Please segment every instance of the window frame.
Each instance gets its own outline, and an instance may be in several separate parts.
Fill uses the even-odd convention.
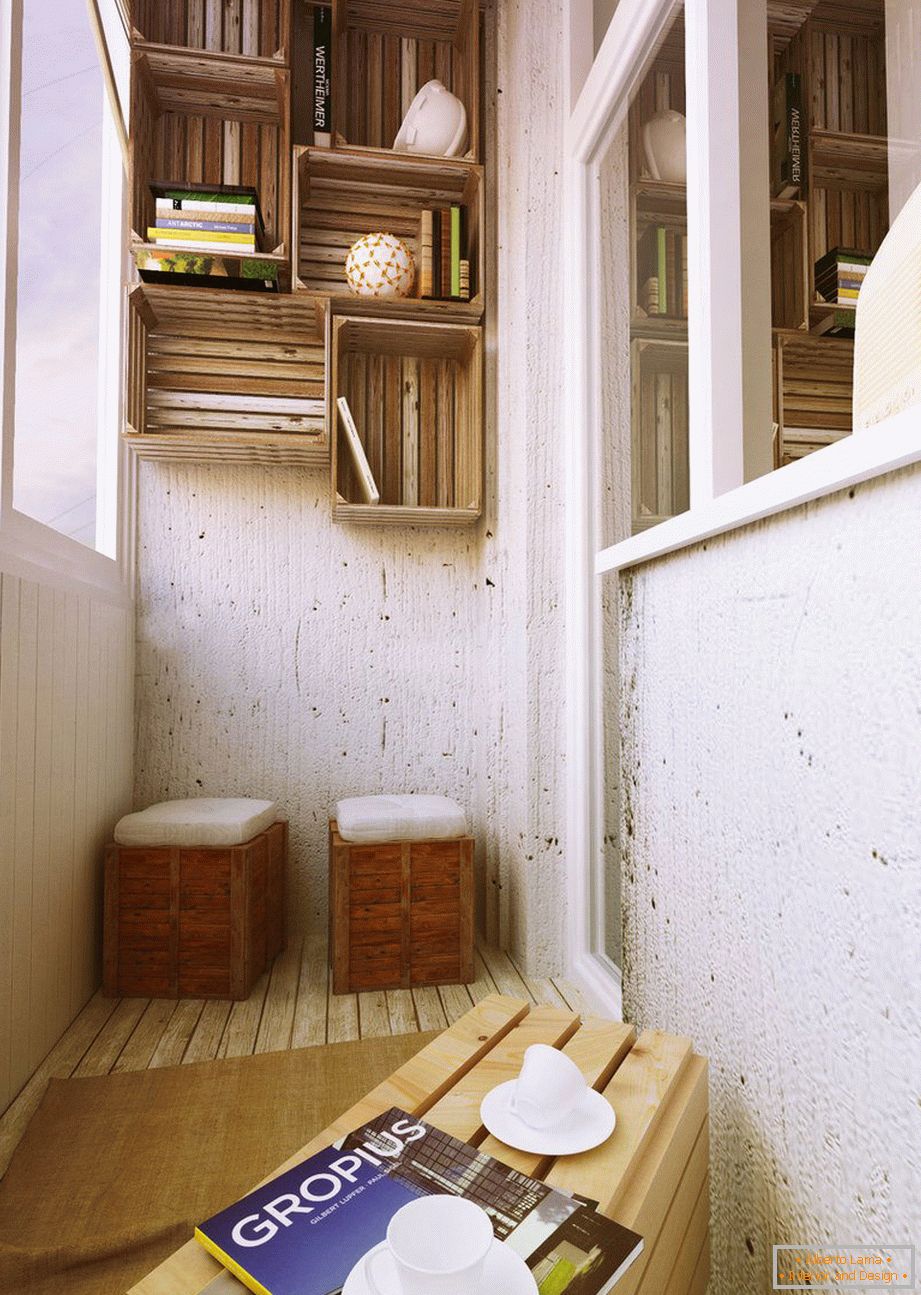
[[[0,85],[7,89],[0,96],[0,207],[5,217],[5,237],[0,243],[0,289],[3,293],[0,333],[0,391],[3,423],[0,427],[0,563],[4,568],[69,587],[89,588],[118,603],[131,602],[133,561],[132,527],[135,473],[120,437],[124,395],[124,271],[128,160],[124,150],[124,123],[112,80],[113,55],[117,62],[120,51],[103,33],[99,5],[93,0],[87,6],[96,36],[111,111],[103,119],[103,181],[99,207],[103,217],[102,244],[104,250],[100,289],[104,304],[100,337],[100,433],[97,439],[97,544],[104,544],[109,553],[81,544],[20,511],[13,506],[20,140],[23,0],[0,0]],[[105,10],[113,0],[103,0]]]
[[[766,0],[684,0],[689,60],[687,81],[688,109],[689,363],[689,442],[691,505],[687,512],[604,548],[595,488],[597,451],[600,440],[600,210],[598,168],[612,134],[622,124],[635,88],[658,38],[678,9],[678,0],[620,0],[595,58],[589,7],[581,0],[570,0],[568,64],[572,107],[564,133],[564,214],[567,291],[565,326],[567,480],[566,484],[567,668],[567,779],[568,867],[567,970],[597,1006],[620,1002],[620,972],[604,952],[602,813],[604,792],[601,713],[601,581],[606,577],[921,460],[921,408],[909,410],[774,471],[765,464],[764,437],[752,444],[752,423],[765,421],[764,363],[770,364],[770,318],[740,309],[752,297],[751,265],[770,266],[763,239],[768,238],[767,132],[756,126],[768,113],[760,40],[766,37]],[[765,187],[763,225],[754,210]],[[763,84],[763,104],[752,102]]]

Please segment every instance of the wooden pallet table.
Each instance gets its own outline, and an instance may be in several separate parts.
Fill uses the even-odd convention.
[[[401,1107],[513,1166],[556,1187],[599,1200],[601,1211],[644,1236],[644,1250],[618,1285],[618,1295],[704,1295],[709,1277],[709,1143],[707,1062],[693,1052],[690,1040],[647,1029],[638,1036],[632,1026],[580,1016],[565,1008],[534,1006],[513,997],[489,995],[281,1166],[283,1172],[393,1106]],[[612,1103],[618,1117],[615,1132],[605,1144],[586,1154],[553,1159],[515,1152],[488,1135],[480,1122],[479,1105],[487,1090],[517,1074],[525,1048],[538,1041],[563,1049],[582,1069],[588,1081]],[[137,1284],[129,1295],[239,1295],[244,1288],[192,1239]]]

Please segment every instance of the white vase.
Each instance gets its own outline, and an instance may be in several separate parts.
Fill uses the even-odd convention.
[[[646,123],[643,129],[643,142],[646,162],[653,179],[674,183],[686,183],[687,172],[686,157],[686,119],[682,114],[672,109],[659,112]]]

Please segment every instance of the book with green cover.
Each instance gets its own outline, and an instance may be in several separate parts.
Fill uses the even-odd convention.
[[[461,296],[460,275],[461,243],[461,208],[457,206],[451,206],[451,249],[450,272],[450,295],[457,298]]]
[[[667,284],[668,277],[667,268],[667,232],[665,226],[658,226],[656,231],[658,295],[658,313],[663,316],[669,313],[669,304]]]

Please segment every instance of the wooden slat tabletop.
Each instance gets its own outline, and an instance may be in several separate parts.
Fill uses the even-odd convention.
[[[685,1039],[650,1030],[637,1036],[632,1026],[581,1017],[566,1008],[534,1007],[517,998],[493,994],[485,998],[276,1170],[282,1172],[396,1105],[523,1171],[562,1189],[597,1199],[603,1212],[644,1236],[644,1250],[617,1287],[617,1295],[704,1295],[709,1274],[709,1209],[707,1064]],[[537,1041],[561,1048],[578,1063],[589,1083],[612,1103],[618,1119],[615,1132],[603,1146],[585,1154],[554,1159],[515,1152],[487,1134],[480,1121],[479,1104],[488,1089],[517,1075],[525,1049]],[[132,1288],[130,1295],[239,1295],[244,1288],[192,1239]]]

